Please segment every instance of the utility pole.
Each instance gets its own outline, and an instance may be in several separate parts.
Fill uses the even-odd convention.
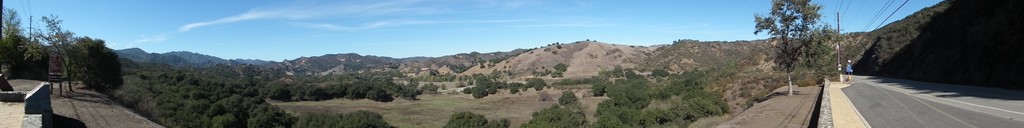
[[[839,80],[841,82],[845,82],[843,78],[843,73],[841,57],[841,45],[842,41],[838,42],[837,42],[836,46],[837,64],[839,71],[840,69]],[[837,34],[839,34],[839,36],[843,36],[841,34],[841,30],[840,26],[841,26],[840,22],[841,22],[840,18],[840,14],[837,10],[836,14],[837,18]],[[844,40],[846,39],[844,38],[843,38]]]

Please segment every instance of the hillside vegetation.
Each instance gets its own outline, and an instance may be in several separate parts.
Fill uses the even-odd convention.
[[[891,23],[880,29],[867,33],[865,39],[873,44],[863,52],[863,58],[858,61],[855,72],[859,74],[878,75],[926,81],[966,84],[1014,89],[1024,89],[1024,79],[1018,79],[1024,77],[1024,55],[1020,50],[1024,48],[1024,35],[1020,30],[1024,28],[1020,21],[1024,21],[1024,9],[1020,8],[1024,3],[1020,1],[989,1],[947,0],[932,7],[926,8],[902,20]]]
[[[682,71],[717,65],[725,64],[729,62],[749,62],[758,65],[758,68],[770,70],[771,57],[768,51],[771,46],[771,44],[763,40],[753,41],[733,41],[729,42],[723,41],[709,41],[687,40],[676,40],[670,45],[657,48],[653,55],[647,58],[643,67],[650,69],[666,69],[674,71]]]
[[[543,47],[525,52],[517,56],[514,56],[502,61],[486,63],[475,66],[462,73],[462,75],[482,74],[490,74],[496,72],[500,74],[509,74],[512,78],[525,77],[569,78],[587,78],[596,75],[598,71],[610,69],[617,66],[628,68],[634,68],[641,64],[647,56],[649,56],[654,49],[650,47],[610,44],[587,40],[566,44],[556,43]],[[560,71],[557,65],[565,66]]]

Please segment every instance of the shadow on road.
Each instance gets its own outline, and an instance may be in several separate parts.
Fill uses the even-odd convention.
[[[86,127],[85,123],[79,120],[67,117],[57,114],[53,114],[52,120],[53,122],[54,127],[65,128],[86,128]]]
[[[866,76],[865,79],[869,81],[877,81],[888,86],[923,91],[917,94],[930,94],[935,95],[938,97],[946,98],[963,97],[977,97],[1007,100],[1024,100],[1024,91],[1010,90],[995,88],[972,86],[937,83],[925,82],[892,78],[872,76]]]

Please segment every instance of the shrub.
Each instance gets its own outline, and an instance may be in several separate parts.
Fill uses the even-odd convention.
[[[472,88],[471,87],[472,96],[477,99],[485,97],[488,95],[487,89],[481,86],[476,86]]]
[[[432,84],[427,84],[423,86],[422,85],[419,90],[425,93],[430,94],[437,94],[440,87],[436,85]]]
[[[348,128],[388,128],[392,127],[387,122],[383,120],[382,116],[377,113],[363,110],[358,111],[345,114],[332,115],[313,113],[308,113],[300,116],[298,120],[292,127],[299,128],[316,128],[325,127]]]
[[[606,92],[606,87],[608,83],[597,83],[599,84],[595,84],[590,88],[592,88],[593,96],[604,96]]]
[[[565,105],[576,104],[578,101],[577,97],[572,92],[568,91],[563,91],[561,96],[559,99],[559,104],[564,106]]]
[[[670,75],[670,73],[663,69],[656,69],[652,71],[651,76],[658,77],[665,77]]]
[[[814,86],[818,84],[817,79],[816,81],[815,77],[805,76],[807,77],[804,77],[798,81],[797,82],[796,84],[800,87],[810,86]]]
[[[533,118],[528,122],[521,127],[526,128],[573,128],[584,127],[586,122],[585,117],[582,112],[578,108],[570,107],[561,107],[557,105],[552,105],[552,106],[543,110],[533,113],[532,116]]]
[[[442,127],[447,128],[508,128],[511,122],[507,119],[489,121],[482,115],[469,112],[457,112],[452,115],[449,120],[447,124]]]
[[[536,91],[540,91],[543,90],[544,87],[547,86],[547,83],[543,80],[539,78],[530,78],[526,80],[527,82],[527,86],[533,87]]]

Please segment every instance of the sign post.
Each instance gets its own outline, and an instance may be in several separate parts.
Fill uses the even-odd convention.
[[[55,53],[50,55],[49,62],[48,81],[53,85],[54,82],[58,83],[58,89],[60,89],[60,94],[63,95],[63,66],[64,68],[63,61],[63,57],[59,54],[55,54]],[[52,88],[53,86],[51,86],[51,90]]]

